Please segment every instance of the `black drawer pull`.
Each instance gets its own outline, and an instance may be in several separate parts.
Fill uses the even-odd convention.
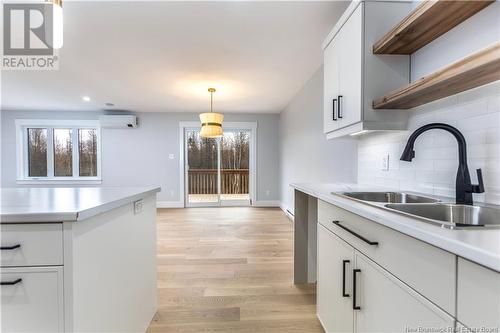
[[[15,285],[23,281],[21,280],[23,279],[19,278],[13,281],[0,282],[0,285]]]
[[[342,283],[342,296],[345,297],[349,297],[350,295],[346,293],[345,289],[346,285],[346,264],[351,262],[349,261],[351,260],[343,260],[343,264]]]
[[[362,271],[359,269],[353,269],[353,310],[361,310],[361,307],[356,304],[356,281],[357,273],[359,273]]]
[[[341,95],[339,95],[338,98],[338,119],[343,118],[342,109],[342,100],[343,96]]]
[[[340,224],[340,221],[339,221],[333,220],[335,221],[331,221],[339,227],[345,230],[353,235],[358,238],[370,245],[375,245],[375,246],[379,245],[379,243],[375,241],[371,241],[367,239],[355,232]]]
[[[335,107],[337,100],[338,99],[333,99],[332,102],[332,119],[333,121],[337,121],[336,115],[335,112]]]
[[[15,244],[17,245],[9,246],[4,246],[0,247],[0,250],[13,250],[21,247],[21,245],[19,244]]]

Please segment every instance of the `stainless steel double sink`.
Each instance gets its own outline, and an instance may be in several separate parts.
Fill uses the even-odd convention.
[[[474,205],[475,206],[449,203],[444,203],[437,199],[430,197],[410,193],[400,192],[343,192],[341,193],[334,193],[359,201],[368,203],[405,215],[414,217],[424,221],[440,225],[451,229],[469,227],[500,227],[500,209],[496,208]]]

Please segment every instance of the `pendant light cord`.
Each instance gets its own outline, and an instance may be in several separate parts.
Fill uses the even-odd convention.
[[[208,88],[208,92],[209,91],[211,95],[210,102],[210,111],[212,114],[213,110],[213,95],[216,90],[215,88]]]

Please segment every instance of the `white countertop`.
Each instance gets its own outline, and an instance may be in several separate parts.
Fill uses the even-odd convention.
[[[0,223],[6,223],[80,221],[156,193],[160,191],[160,187],[108,188],[95,188],[85,187],[83,188],[0,188],[0,195],[1,200],[0,211]]]
[[[297,183],[290,185],[300,191],[324,201],[330,203],[383,225],[433,245],[467,259],[500,272],[500,229],[448,229],[407,216],[392,212],[377,206],[364,203],[338,195],[332,194],[332,192],[363,191],[391,191],[391,189],[379,187],[343,183],[321,184]]]

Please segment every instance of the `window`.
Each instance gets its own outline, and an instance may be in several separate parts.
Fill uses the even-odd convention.
[[[29,175],[31,177],[47,177],[47,129],[31,128],[27,128],[28,142],[28,153]]]
[[[98,121],[23,120],[16,120],[18,153],[18,182],[77,182],[100,181],[100,129]]]

